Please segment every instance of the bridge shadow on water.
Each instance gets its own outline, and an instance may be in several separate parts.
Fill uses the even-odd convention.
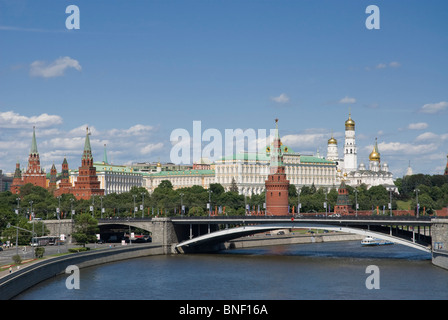
[[[221,254],[252,256],[272,256],[295,257],[319,258],[338,259],[346,258],[355,259],[387,259],[422,260],[431,260],[431,254],[427,253],[398,244],[367,247],[361,246],[360,241],[344,241],[342,242],[312,243],[308,244],[302,244],[280,245],[239,249],[232,249],[218,252]]]

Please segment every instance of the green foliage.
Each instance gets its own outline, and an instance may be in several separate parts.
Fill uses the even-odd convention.
[[[45,252],[45,248],[41,247],[37,247],[36,249],[35,247],[35,258],[41,258],[43,257]]]
[[[13,263],[16,265],[20,265],[22,262],[22,257],[21,259],[20,255],[16,254],[18,255],[13,255],[12,258]]]
[[[91,249],[88,247],[77,247],[73,248],[69,248],[68,251],[71,253],[75,253],[88,251]]]
[[[98,225],[98,221],[89,214],[85,213],[80,215],[76,217],[75,222],[75,232],[72,234],[78,244],[82,244],[84,247],[86,243],[96,242],[96,234],[99,230]]]

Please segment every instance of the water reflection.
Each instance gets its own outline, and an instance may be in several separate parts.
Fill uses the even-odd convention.
[[[216,254],[195,254],[189,255],[155,256],[124,261],[89,268],[81,269],[81,290],[66,290],[65,285],[66,276],[58,276],[42,283],[21,295],[18,299],[138,299],[198,300],[205,299],[220,300],[233,299],[237,300],[340,299],[448,299],[448,271],[432,266],[429,254],[398,245],[379,247],[361,247],[358,240],[344,243],[323,243],[292,245],[229,250]],[[381,290],[367,290],[365,284],[367,276],[365,272],[368,265],[377,265],[381,271]]]

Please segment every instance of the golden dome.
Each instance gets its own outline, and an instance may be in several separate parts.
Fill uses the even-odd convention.
[[[373,150],[370,154],[369,156],[369,160],[372,161],[378,161],[379,163],[380,159],[380,153],[378,152],[377,141],[376,139],[375,144]]]
[[[354,130],[355,126],[355,122],[353,121],[351,117],[351,113],[349,113],[349,118],[346,120],[345,125],[346,130]]]
[[[157,167],[161,167],[161,163],[159,161],[157,164]]]
[[[332,144],[337,145],[337,141],[333,136],[328,140],[328,144]]]

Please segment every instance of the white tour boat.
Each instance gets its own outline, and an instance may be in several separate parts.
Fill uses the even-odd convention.
[[[379,239],[374,238],[370,236],[368,236],[362,240],[361,243],[364,246],[376,246],[385,245],[389,245],[393,244],[393,242],[385,240]]]

